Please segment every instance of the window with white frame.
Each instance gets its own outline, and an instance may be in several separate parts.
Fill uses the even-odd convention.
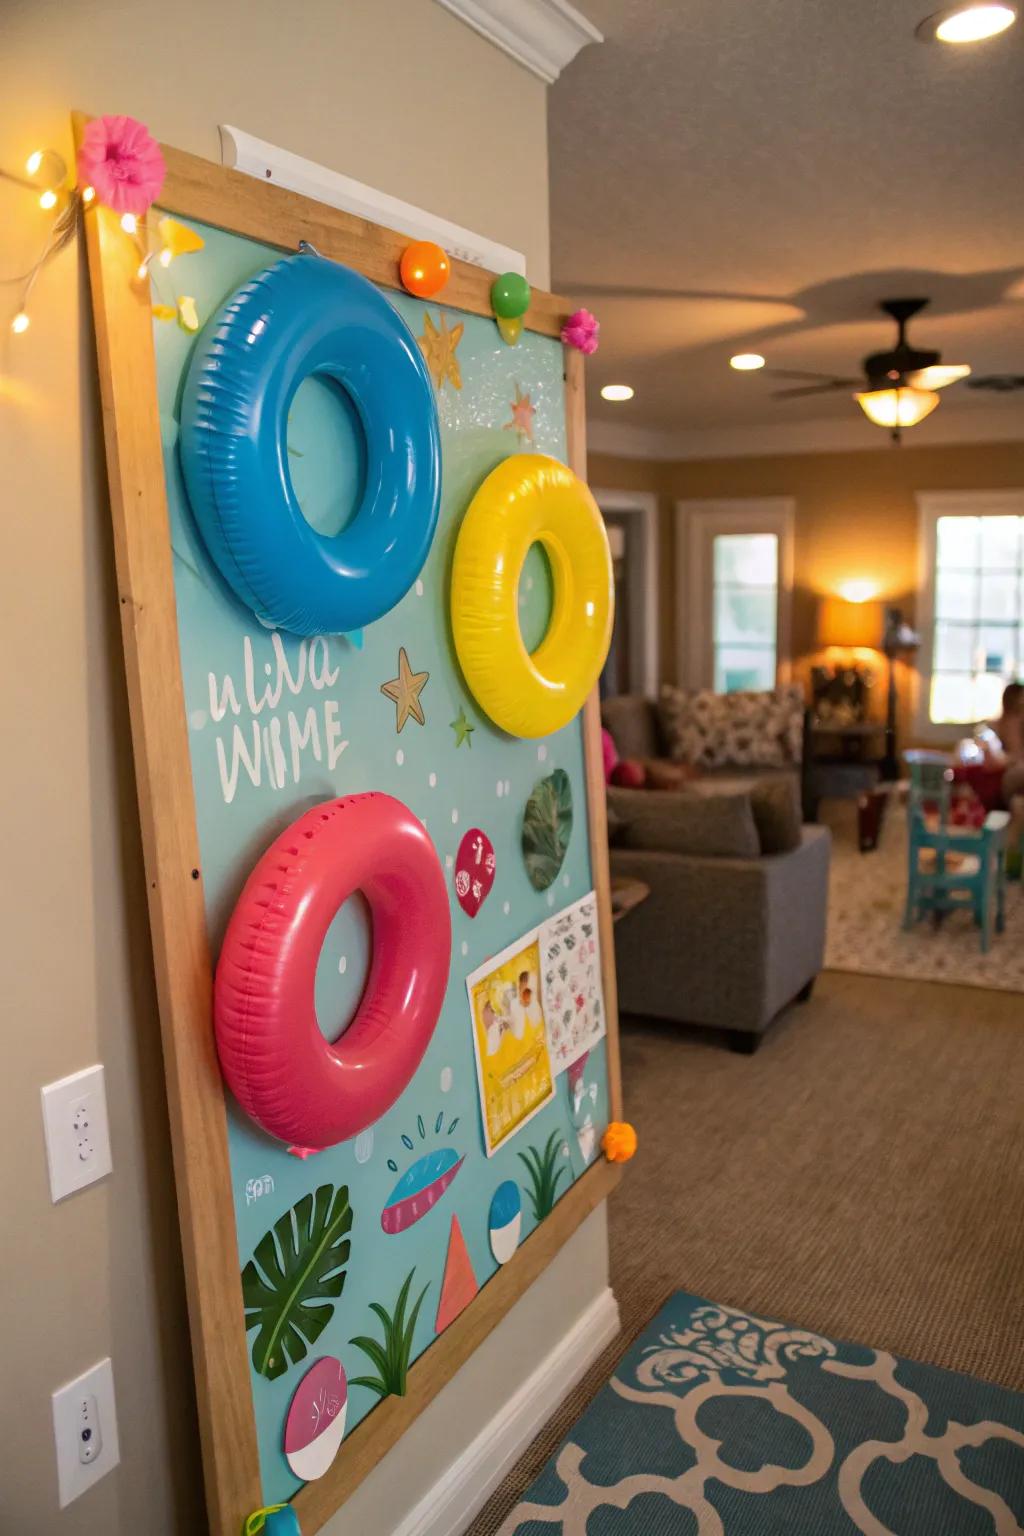
[[[790,613],[793,584],[793,546],[794,502],[789,498],[736,498],[709,501],[683,500],[676,503],[676,589],[681,599],[677,623],[677,674],[686,686],[725,692],[770,689],[790,678]]]
[[[921,496],[923,579],[923,713],[931,726],[971,725],[998,716],[1005,684],[1024,675],[1024,491],[1019,492],[930,494]]]
[[[714,535],[712,570],[713,594],[712,612],[714,669],[713,686],[716,692],[772,689],[776,682],[777,658],[779,539],[775,533],[739,533]]]

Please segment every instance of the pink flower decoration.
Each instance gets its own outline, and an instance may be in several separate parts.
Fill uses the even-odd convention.
[[[600,324],[594,315],[589,310],[582,308],[569,317],[561,332],[561,338],[564,343],[576,348],[585,355],[592,355],[598,349]]]
[[[79,183],[94,187],[99,202],[120,213],[144,214],[160,192],[165,176],[165,165],[161,150],[144,125],[128,116],[106,116],[89,121],[85,129],[77,160]]]

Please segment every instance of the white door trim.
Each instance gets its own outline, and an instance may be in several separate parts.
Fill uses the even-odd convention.
[[[631,668],[630,691],[642,693],[651,700],[657,698],[660,682],[658,578],[659,574],[659,536],[658,497],[653,493],[596,489],[593,493],[602,512],[636,514],[640,520],[640,553],[644,599],[639,656],[635,654]]]
[[[779,539],[778,629],[777,634],[777,680],[785,684],[791,677],[791,614],[794,579],[794,499],[789,497],[679,500],[675,505],[675,563],[677,676],[684,687],[712,687],[711,618],[709,600],[711,538],[721,533],[774,533]]]

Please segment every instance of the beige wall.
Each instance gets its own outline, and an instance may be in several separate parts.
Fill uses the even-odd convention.
[[[925,490],[970,490],[1024,487],[1024,441],[923,448],[886,446],[867,451],[666,462],[642,461],[595,453],[590,458],[590,483],[603,487],[658,492],[661,512],[660,631],[663,676],[675,682],[679,604],[674,578],[676,552],[674,506],[676,499],[789,496],[795,499],[795,553],[793,631],[793,656],[804,663],[814,648],[817,599],[850,579],[868,579],[877,585],[879,597],[896,600],[913,613],[918,576],[918,516],[914,493]]]
[[[0,309],[0,481],[4,530],[0,616],[5,647],[0,802],[4,809],[5,876],[2,887],[5,1112],[2,1121],[0,1304],[5,1318],[0,1435],[4,1473],[0,1527],[25,1536],[193,1536],[204,1529],[183,1290],[129,739],[91,332],[81,255],[72,248],[39,279],[30,332],[14,339]],[[533,281],[547,282],[546,102],[543,86],[430,0],[308,0],[284,7],[261,0],[180,0],[172,8],[146,0],[5,0],[0,13],[0,165],[17,169],[40,144],[69,148],[69,107],[138,114],[160,138],[217,159],[217,122],[228,121],[527,251]],[[520,1304],[519,1328],[500,1332],[445,1395],[441,1418],[425,1416],[414,1455],[384,1465],[334,1531],[386,1531],[443,1468],[438,1446],[454,1457],[607,1279],[603,1214],[595,1216],[567,1256]],[[98,1060],[106,1065],[115,1172],[108,1180],[54,1208],[49,1201],[38,1094],[40,1085]],[[122,1466],[61,1515],[57,1509],[49,1393],[109,1352],[114,1361],[122,1447]],[[46,223],[30,199],[0,182],[0,276],[20,270],[31,260]]]

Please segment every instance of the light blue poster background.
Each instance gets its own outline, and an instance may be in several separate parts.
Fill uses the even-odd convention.
[[[454,540],[469,501],[489,471],[510,453],[533,449],[566,459],[561,345],[526,331],[515,349],[504,346],[492,321],[386,292],[416,336],[424,334],[425,317],[465,329],[455,353],[463,387],[444,381],[438,394],[443,460],[442,505],[435,539],[420,577],[396,608],[357,637],[320,637],[311,642],[269,632],[233,597],[208,559],[188,506],[177,461],[178,403],[194,340],[175,324],[155,322],[160,409],[171,523],[180,648],[205,893],[214,959],[235,901],[254,863],[279,832],[322,798],[376,789],[398,797],[425,823],[448,879],[452,921],[451,979],[435,1034],[420,1068],[395,1107],[361,1136],[302,1162],[228,1103],[230,1154],[240,1260],[243,1267],[261,1238],[302,1196],[325,1183],[348,1186],[352,1210],[351,1253],[342,1294],[316,1346],[275,1381],[251,1375],[265,1502],[286,1500],[301,1486],[282,1455],[283,1428],[290,1400],[304,1373],[321,1355],[339,1356],[350,1379],[375,1370],[350,1340],[361,1333],[381,1337],[371,1301],[392,1310],[404,1278],[414,1269],[413,1295],[430,1285],[415,1330],[413,1358],[431,1346],[452,1217],[457,1215],[480,1286],[497,1272],[488,1237],[489,1206],[497,1185],[512,1178],[522,1189],[524,1240],[535,1225],[521,1153],[559,1132],[560,1198],[586,1167],[575,1131],[589,1112],[599,1140],[608,1119],[605,1045],[591,1054],[583,1075],[588,1094],[575,1116],[566,1075],[558,1077],[553,1101],[490,1159],[485,1157],[465,978],[470,971],[592,887],[580,721],[543,740],[513,740],[488,723],[464,684],[454,653],[447,610]],[[323,532],[336,531],[351,517],[365,470],[353,406],[333,384],[311,379],[297,392],[287,426],[289,468],[306,517]],[[345,904],[326,936],[317,974],[316,1004],[322,1030],[335,1039],[359,1002],[371,942],[365,906],[357,896]],[[537,893],[527,879],[520,844],[523,807],[536,782],[558,766],[570,776],[576,818],[568,853],[554,887]],[[280,256],[278,251],[204,226],[205,250],[174,263],[173,277],[207,322],[236,287]],[[395,1236],[382,1232],[380,1214],[401,1174],[421,1155],[449,1145],[466,1161],[430,1214]],[[474,920],[461,911],[453,887],[455,855],[464,832],[479,826],[497,852],[494,886]],[[519,582],[523,638],[532,649],[543,636],[551,593],[546,559],[535,546]],[[427,723],[410,720],[397,735],[395,705],[379,688],[398,674],[398,648],[405,647],[412,671],[430,673],[420,698]],[[380,1401],[368,1388],[350,1385],[346,1433]],[[535,409],[532,445],[512,427],[512,402],[528,394]],[[457,747],[453,723],[462,709],[473,728],[469,743]]]

